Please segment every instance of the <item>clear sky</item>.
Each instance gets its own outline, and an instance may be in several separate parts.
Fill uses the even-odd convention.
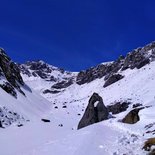
[[[102,62],[116,59],[120,54],[124,55],[131,50],[155,40],[155,0],[0,0],[0,46],[4,48],[13,60],[22,63],[28,60],[32,60],[41,59],[49,63],[62,68],[73,71],[77,71],[88,68]]]

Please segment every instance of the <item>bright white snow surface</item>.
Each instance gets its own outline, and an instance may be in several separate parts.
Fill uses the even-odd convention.
[[[147,153],[142,150],[143,144],[146,139],[153,136],[150,134],[146,134],[145,126],[151,123],[154,123],[155,111],[155,69],[155,62],[153,62],[140,69],[128,70],[120,72],[125,78],[103,89],[104,82],[104,78],[95,80],[88,84],[80,85],[74,84],[67,88],[62,92],[58,94],[42,94],[42,89],[46,87],[49,88],[50,83],[39,79],[32,79],[27,81],[25,78],[27,84],[32,88],[33,93],[26,91],[26,98],[18,93],[18,100],[0,90],[1,105],[3,105],[21,114],[31,121],[24,124],[24,126],[19,128],[13,125],[5,129],[0,129],[0,143],[1,149],[0,154],[5,155],[60,155],[64,154],[69,155],[124,155],[144,155]],[[114,116],[117,118],[112,118],[106,121],[101,122],[79,130],[77,130],[77,125],[81,118],[88,103],[89,97],[95,92],[99,93],[103,98],[105,105],[106,105],[122,100],[122,101],[130,100],[133,104],[140,103],[151,107],[140,111],[140,121],[134,125],[120,123],[120,121],[132,108],[131,104],[128,110]],[[46,123],[41,121],[41,117],[48,119],[52,122]],[[155,126],[149,129],[154,131]],[[68,108],[62,108],[65,104]],[[39,92],[44,97],[41,97],[38,93]]]

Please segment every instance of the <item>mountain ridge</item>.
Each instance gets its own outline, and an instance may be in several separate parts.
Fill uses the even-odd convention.
[[[141,48],[140,47],[136,49],[133,50],[126,55],[126,57],[122,56],[121,56],[117,59],[115,61],[102,63],[88,69],[77,72],[70,72],[48,64],[41,60],[37,61],[28,61],[27,63],[19,65],[19,67],[21,70],[22,74],[26,75],[29,77],[40,77],[41,79],[45,79],[46,81],[50,81],[54,84],[51,84],[51,88],[44,90],[44,93],[57,93],[62,92],[58,89],[62,89],[68,87],[74,83],[77,83],[78,85],[82,85],[86,83],[89,83],[99,78],[100,80],[103,76],[106,82],[105,86],[108,86],[114,83],[123,78],[121,74],[121,72],[129,68],[132,69],[136,68],[139,69],[153,61],[154,61],[155,57],[155,42],[153,42]],[[41,67],[39,68],[35,68],[35,66]]]
[[[0,67],[6,65],[8,69],[0,69],[0,84],[7,82],[10,86],[16,92],[15,96],[0,86],[0,96],[1,100],[0,105],[0,136],[1,138],[0,143],[2,147],[2,153],[6,155],[33,155],[34,153],[37,155],[59,155],[65,153],[69,155],[83,155],[87,154],[94,155],[121,155],[125,154],[136,155],[146,155],[148,152],[142,149],[147,138],[153,137],[155,128],[154,122],[155,98],[154,94],[155,90],[154,86],[155,82],[155,41],[143,47],[136,49],[128,53],[126,57],[121,56],[116,60],[112,62],[102,63],[94,67],[78,72],[69,72],[41,61],[30,61],[25,64],[14,63],[7,55],[0,52],[3,56],[3,61],[0,61]],[[94,124],[79,130],[77,130],[78,125],[87,108],[88,110],[88,115],[92,117],[89,111],[89,101],[94,93],[98,95],[101,101],[111,117],[106,116],[105,120],[98,123],[98,115],[98,111],[102,113],[99,107],[94,108],[95,119]],[[137,119],[133,121],[133,124],[128,124],[129,116],[136,112],[134,111],[138,107]],[[19,70],[21,79],[17,77]],[[95,99],[92,104],[97,105]],[[16,143],[11,140],[16,138]],[[14,80],[9,80],[12,76]],[[5,148],[9,145],[9,149]],[[46,122],[41,121],[46,119]],[[9,70],[9,77],[7,73]],[[24,93],[23,95],[20,90]],[[12,61],[14,65],[12,66]]]

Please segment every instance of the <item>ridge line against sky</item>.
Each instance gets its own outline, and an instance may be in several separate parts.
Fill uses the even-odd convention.
[[[155,1],[151,0],[137,0],[136,2],[133,0],[128,1],[118,0],[119,1],[111,0],[65,0],[44,0],[46,1],[38,0],[13,0],[15,1],[6,0],[1,2],[0,19],[1,19],[0,32],[0,46],[4,48],[9,55],[16,61],[22,63],[29,60],[36,60],[41,59],[50,64],[72,71],[79,71],[96,65],[102,62],[114,60],[120,56],[118,55],[126,55],[126,53],[138,47],[141,47],[155,40],[155,33],[154,29],[155,25]]]

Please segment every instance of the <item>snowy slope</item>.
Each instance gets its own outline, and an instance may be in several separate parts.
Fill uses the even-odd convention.
[[[12,125],[11,121],[15,122],[13,116],[18,120],[18,117],[26,121],[28,120],[30,121],[34,119],[39,119],[43,115],[50,111],[50,104],[46,99],[42,97],[36,92],[27,85],[24,82],[20,74],[20,71],[16,64],[9,57],[2,48],[1,50],[0,48],[0,99],[1,97],[0,106],[0,116],[1,124],[3,127],[7,125]],[[6,120],[7,122],[4,121]]]
[[[104,88],[103,86],[105,82],[105,76],[93,80],[88,83],[80,85],[76,83],[77,73],[62,71],[58,68],[51,66],[39,60],[39,64],[35,62],[22,65],[24,68],[22,71],[22,76],[26,85],[32,89],[32,92],[21,87],[27,97],[18,92],[18,97],[17,99],[8,94],[0,88],[1,106],[5,106],[20,114],[30,121],[19,128],[13,125],[5,129],[0,129],[0,135],[1,139],[0,141],[1,151],[3,155],[59,155],[63,154],[72,155],[83,155],[87,154],[92,155],[143,155],[148,154],[142,148],[145,140],[150,137],[153,137],[152,133],[145,133],[150,130],[155,130],[155,126],[153,124],[148,130],[145,126],[155,122],[154,120],[155,116],[154,109],[155,111],[155,86],[155,61],[146,64],[140,68],[130,68],[123,70],[118,70],[118,73],[124,76],[122,79]],[[92,125],[82,129],[78,130],[77,129],[78,124],[84,113],[85,108],[87,107],[89,98],[95,92],[104,98],[103,99],[105,105],[113,104],[117,101],[130,101],[131,103],[127,111],[114,115],[114,118],[98,123]],[[140,121],[135,124],[125,124],[120,121],[133,107],[136,102],[149,107],[139,111]],[[54,90],[52,86],[63,81],[67,82],[72,80],[71,84],[59,89],[61,91],[57,93],[43,93],[45,89]],[[146,57],[152,57],[152,50],[145,48],[147,52]],[[50,119],[49,123],[41,122],[42,118]],[[110,63],[102,63],[105,65]],[[35,66],[41,66],[38,68]]]
[[[154,122],[154,116],[155,118],[154,109],[155,96],[154,94],[155,90],[154,86],[155,82],[155,78],[154,72],[155,66],[155,62],[152,62],[148,65],[147,65],[140,69],[135,69],[133,70],[129,69],[120,73],[126,77],[106,88],[103,88],[104,81],[104,77],[101,79],[97,79],[90,83],[81,86],[74,84],[67,88],[65,91],[58,94],[41,94],[51,102],[53,106],[51,115],[55,117],[52,118],[54,125],[63,124],[63,130],[68,131],[69,129],[70,133],[62,137],[57,136],[56,140],[51,139],[42,146],[42,145],[27,152],[24,154],[49,154],[53,151],[55,152],[52,154],[61,154],[65,151],[69,154],[75,154],[80,155],[88,153],[91,154],[130,154],[146,154],[146,152],[142,151],[143,143],[146,139],[152,136],[151,134],[145,134],[146,132],[145,126],[149,124]],[[141,121],[134,125],[128,125],[120,123],[119,120],[123,118],[132,108],[132,104],[130,107],[127,111],[116,115],[116,118],[100,123],[91,126],[80,131],[76,131],[78,123],[81,118],[88,103],[88,101],[93,92],[97,92],[101,96],[103,97],[105,105],[108,105],[117,101],[123,101],[130,100],[133,104],[140,103],[146,106],[153,106],[150,108],[140,111],[140,115]],[[62,108],[65,104],[68,108]],[[155,128],[153,126],[152,130]],[[56,107],[57,105],[58,109]]]

